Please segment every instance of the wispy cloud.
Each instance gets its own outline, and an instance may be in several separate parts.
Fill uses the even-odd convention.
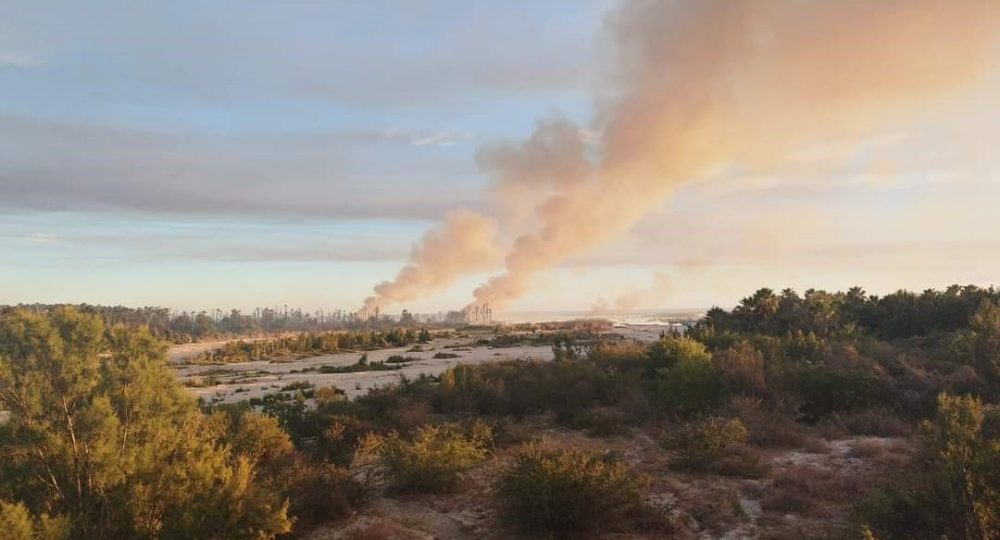
[[[28,238],[31,242],[36,243],[49,243],[54,242],[58,240],[58,238],[55,234],[42,232],[37,232],[29,235]]]
[[[286,216],[373,219],[391,216],[400,219],[431,219],[456,206],[480,207],[483,199],[476,186],[464,180],[475,171],[473,163],[449,155],[396,155],[376,130],[370,136],[336,132],[316,137],[216,137],[180,136],[82,123],[54,122],[0,115],[0,209],[16,210],[135,211],[163,214],[197,214],[266,217]],[[398,144],[445,144],[461,135],[431,137],[406,134]],[[435,179],[432,187],[414,188],[414,180]],[[360,144],[366,152],[356,151]]]
[[[469,132],[436,131],[430,132],[408,132],[396,127],[391,127],[384,131],[384,139],[392,141],[401,141],[413,146],[450,146],[471,140],[475,137]]]
[[[31,68],[38,67],[41,63],[38,59],[28,54],[9,51],[0,51],[0,67],[4,66],[18,68]]]

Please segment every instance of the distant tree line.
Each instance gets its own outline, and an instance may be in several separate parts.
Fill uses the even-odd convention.
[[[750,333],[778,336],[799,332],[822,337],[849,336],[862,332],[883,339],[894,339],[948,332],[968,328],[973,315],[986,303],[1000,304],[1000,289],[953,285],[942,291],[929,289],[919,293],[902,290],[884,296],[870,295],[858,286],[843,292],[828,292],[811,288],[801,295],[789,288],[778,293],[765,287],[742,300],[736,308],[728,312],[720,308],[712,308],[693,330],[699,336],[707,339],[713,335],[740,334]]]
[[[288,332],[318,332],[337,329],[386,328],[398,326],[410,327],[418,325],[414,316],[405,310],[398,321],[386,316],[363,318],[354,313],[341,310],[308,312],[298,309],[257,308],[248,314],[236,309],[225,312],[219,309],[194,312],[172,310],[164,307],[133,307],[80,304],[74,306],[79,312],[98,315],[108,325],[123,325],[134,328],[145,326],[156,338],[173,343],[186,343],[215,338],[255,336]],[[9,313],[18,309],[41,314],[51,313],[67,305],[59,304],[32,304],[12,306],[0,306],[0,313]]]
[[[293,356],[310,356],[356,350],[371,350],[429,342],[433,336],[428,329],[401,328],[397,327],[384,330],[365,329],[361,330],[344,330],[319,333],[302,333],[297,335],[256,341],[232,341],[225,344],[217,350],[204,352],[202,356],[192,359],[189,363],[235,363]]]

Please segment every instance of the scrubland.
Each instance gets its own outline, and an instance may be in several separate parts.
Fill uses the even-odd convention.
[[[601,333],[577,334],[554,331],[470,344],[488,350],[526,340],[546,349],[549,360],[518,358],[453,364],[435,374],[404,376],[349,398],[341,388],[283,379],[277,396],[230,403],[195,402],[167,370],[162,347],[144,331],[104,327],[99,320],[67,309],[47,317],[17,312],[0,320],[0,400],[12,416],[2,428],[2,521],[21,538],[148,537],[368,539],[383,538],[996,538],[1000,521],[1000,310],[996,291],[968,287],[876,298],[854,289],[845,293],[759,291],[731,311],[712,310],[683,335],[664,334],[651,343]],[[444,347],[449,336],[408,351],[368,351],[364,366],[408,365],[407,355],[467,354],[466,346]],[[339,367],[362,365],[359,352]]]

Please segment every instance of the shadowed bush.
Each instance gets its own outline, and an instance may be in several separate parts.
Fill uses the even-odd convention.
[[[1000,528],[1000,442],[984,437],[982,427],[984,415],[982,403],[974,397],[956,397],[943,394],[938,397],[938,411],[934,420],[922,422],[922,427],[928,452],[925,470],[899,480],[896,484],[875,490],[858,503],[856,509],[861,518],[879,538],[964,538],[976,540],[995,539]]]
[[[296,517],[295,529],[296,533],[301,533],[316,525],[348,517],[360,506],[367,501],[371,494],[370,486],[350,475],[348,469],[325,463],[318,463],[306,459],[296,458],[282,468],[282,476],[279,480],[284,494],[288,497],[290,514]]]

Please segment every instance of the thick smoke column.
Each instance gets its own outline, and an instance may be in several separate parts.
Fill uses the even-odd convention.
[[[476,158],[493,178],[506,209],[503,233],[518,235],[504,258],[505,271],[475,290],[475,301],[500,307],[526,293],[535,275],[619,237],[681,185],[736,167],[760,172],[815,144],[849,142],[903,126],[939,99],[971,85],[993,65],[1000,22],[1000,0],[760,0],[745,2],[726,0],[630,0],[608,18],[611,69],[596,106],[592,123],[586,131],[563,119],[540,122],[534,134],[523,142],[486,146]],[[395,282],[380,284],[368,305],[409,299],[452,283],[461,275],[489,268],[469,252],[492,253],[492,241],[475,239],[477,233],[491,238],[495,231],[487,220],[466,215],[468,225],[451,220],[427,235]]]
[[[506,271],[475,290],[476,301],[500,306],[524,294],[535,274],[620,236],[681,184],[729,166],[764,167],[818,142],[865,136],[891,126],[924,109],[932,99],[967,85],[988,66],[1000,23],[1000,2],[993,0],[848,0],[827,1],[759,0],[754,2],[637,0],[626,3],[608,22],[617,48],[609,96],[601,102],[595,115],[596,149],[587,153],[573,137],[551,137],[552,123],[541,123],[535,135],[520,147],[510,145],[480,159],[502,184],[534,185],[540,190],[553,192],[540,202],[532,201],[539,222],[536,231],[518,237],[505,260]],[[563,124],[560,133],[571,131]]]
[[[497,226],[493,220],[475,213],[464,211],[457,211],[449,214],[441,225],[427,233],[411,251],[408,264],[401,269],[394,281],[382,283],[374,287],[375,295],[365,299],[365,308],[370,310],[380,306],[411,300],[423,294],[447,287],[468,272],[483,270],[494,266],[500,257],[495,241]]]

